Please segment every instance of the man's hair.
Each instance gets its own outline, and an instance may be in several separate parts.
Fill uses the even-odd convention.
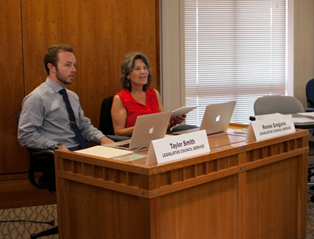
[[[146,89],[150,84],[152,80],[152,76],[150,72],[151,70],[149,61],[146,55],[140,52],[131,52],[133,53],[128,53],[124,58],[121,64],[121,75],[120,79],[122,86],[123,89],[128,89],[131,93],[131,87],[130,80],[126,77],[130,74],[134,67],[134,64],[135,60],[140,59],[143,61],[146,66],[148,70],[148,78],[147,83],[143,86],[143,90],[146,91]]]
[[[58,53],[61,52],[71,52],[73,53],[74,51],[72,47],[72,46],[65,44],[57,44],[59,45],[54,45],[49,47],[45,55],[43,60],[44,60],[45,69],[46,69],[48,76],[49,74],[49,69],[47,65],[49,63],[50,63],[57,68],[58,57]]]

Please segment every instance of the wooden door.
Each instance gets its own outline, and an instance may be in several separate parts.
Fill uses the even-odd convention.
[[[1,102],[0,107],[0,130],[1,134],[0,141],[0,175],[23,172],[27,171],[27,151],[19,145],[17,138],[17,117],[18,113],[21,109],[21,103],[24,96],[23,66],[22,51],[21,19],[20,2],[19,0],[12,0],[8,1],[4,0],[0,0],[0,75],[1,86],[0,89]]]

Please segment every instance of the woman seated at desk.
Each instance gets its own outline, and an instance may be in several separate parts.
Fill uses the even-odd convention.
[[[133,131],[137,116],[142,115],[156,113],[164,111],[159,92],[149,86],[152,80],[152,76],[150,72],[150,64],[146,55],[139,52],[134,52],[126,55],[121,64],[121,76],[120,80],[122,85],[123,90],[118,93],[114,97],[111,112],[114,130],[116,135],[125,136],[132,136]],[[168,126],[168,130],[177,124],[182,123],[185,119],[186,115],[182,115],[171,119]]]

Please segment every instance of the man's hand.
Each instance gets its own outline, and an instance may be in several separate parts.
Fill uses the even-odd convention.
[[[70,151],[65,145],[61,145],[63,146],[59,149],[58,150],[65,152],[70,152]]]
[[[102,137],[100,140],[100,145],[111,143],[115,142],[113,141],[107,137]]]

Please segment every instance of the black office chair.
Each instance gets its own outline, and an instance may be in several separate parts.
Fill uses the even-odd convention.
[[[310,80],[309,80],[306,85],[306,92],[307,106],[306,111],[312,111],[313,111],[314,105],[314,78]],[[308,109],[309,107],[309,110]]]
[[[254,104],[254,111],[255,115],[261,115],[277,113],[284,114],[292,114],[305,112],[305,110],[301,102],[297,98],[290,96],[275,95],[271,95],[269,96],[264,96],[260,98],[257,99]],[[311,177],[314,176],[314,173],[312,173],[312,169],[314,169],[314,166],[309,166],[308,169],[308,179],[309,193],[313,194],[314,192],[312,188],[314,185],[311,181]],[[309,156],[314,156],[314,142],[310,140],[309,141]],[[311,199],[312,203],[314,200],[314,196],[312,196]]]
[[[43,174],[38,178],[37,179],[36,174],[46,171],[47,163],[48,161],[48,164],[53,164],[54,166],[54,152],[52,149],[42,150],[35,150],[28,148],[29,156],[29,162],[28,177],[31,184],[34,188],[39,189],[47,189],[51,192],[55,192],[55,182],[51,182],[47,176]],[[51,228],[35,234],[31,234],[30,238],[33,239],[41,237],[46,236],[57,234],[58,234],[58,227],[56,226]],[[19,121],[20,111],[17,117],[17,124]],[[47,224],[54,225],[54,220]]]
[[[113,127],[112,119],[111,114],[111,109],[113,101],[113,96],[108,96],[110,97],[105,98],[102,103],[100,116],[99,129],[102,133],[106,135],[107,137],[116,142],[126,140],[131,138],[129,137],[123,136],[119,136],[115,135]]]
[[[306,90],[307,107],[305,110],[307,112],[314,112],[314,79],[311,79],[311,80],[307,82],[305,92]],[[311,129],[311,134],[314,135],[314,129]]]
[[[305,90],[306,92],[307,105],[306,112],[314,112],[314,78],[307,82]],[[314,176],[314,172],[311,171],[314,169],[314,166],[310,166],[309,169],[308,181],[310,182],[312,176]],[[311,187],[309,188],[314,192],[313,185],[314,187],[314,183],[310,183]],[[311,145],[314,149],[314,141],[311,141],[310,139],[310,147]],[[311,135],[314,135],[314,129],[310,129]],[[312,196],[311,200],[314,201],[314,197]],[[312,155],[314,155],[314,151],[313,149]],[[312,153],[308,154],[311,155],[311,154]],[[311,150],[311,147],[310,148]]]
[[[29,169],[29,180],[32,186],[37,189],[47,189],[51,192],[55,192],[55,182],[50,182],[48,178],[44,175],[40,176],[37,180],[36,178],[36,174],[40,172],[43,172],[45,167],[46,167],[46,162],[48,161],[53,163],[54,161],[54,151],[50,149],[38,151],[30,149],[28,149],[29,153],[29,162],[30,160]],[[34,234],[32,234],[30,238],[33,239],[45,236],[51,235],[58,234],[58,227],[56,226],[41,232]]]

